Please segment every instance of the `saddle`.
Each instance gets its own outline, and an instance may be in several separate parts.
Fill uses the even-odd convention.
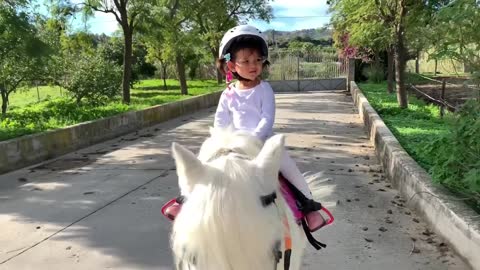
[[[326,247],[326,245],[316,240],[311,233],[317,230],[333,223],[334,222],[334,218],[330,211],[324,207],[320,203],[308,198],[292,184],[280,173],[279,174],[280,190],[283,197],[291,210],[298,225],[302,225],[307,238],[311,245],[318,250]],[[185,202],[186,198],[182,195],[167,202],[161,209],[162,214],[171,221],[174,221],[181,209],[182,204]],[[318,224],[314,229],[310,229],[306,216],[309,212],[321,211],[323,221]]]

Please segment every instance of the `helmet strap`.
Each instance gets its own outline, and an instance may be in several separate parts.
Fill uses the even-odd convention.
[[[238,79],[238,80],[243,81],[251,82],[252,80],[245,78],[241,76],[237,73],[234,73]]]
[[[226,83],[229,84],[233,79],[233,75],[231,71],[229,69],[226,74]]]

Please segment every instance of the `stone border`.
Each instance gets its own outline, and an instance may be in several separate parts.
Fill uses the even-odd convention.
[[[422,214],[434,229],[438,233],[451,244],[462,257],[476,270],[480,270],[480,215],[450,195],[446,189],[432,184],[431,176],[410,157],[370,104],[357,85],[352,80],[350,91],[355,104],[370,136],[370,140],[374,143],[377,155],[383,166],[387,175],[393,184],[408,201],[407,205]]]
[[[215,106],[218,102],[222,91],[215,92],[178,101],[155,106],[137,111],[131,111],[114,116],[97,120],[86,122],[63,128],[36,134],[29,135],[5,141],[0,142],[0,174],[8,172],[63,155],[72,151],[104,141],[150,126],[187,114],[193,113],[201,109]]]

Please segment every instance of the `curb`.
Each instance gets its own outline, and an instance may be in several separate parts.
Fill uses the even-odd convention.
[[[199,110],[214,106],[218,103],[222,90],[211,93],[175,102],[168,103],[155,106],[138,111],[132,111],[106,118],[82,123],[67,127],[41,133],[29,135],[5,141],[0,142],[0,174],[4,173],[28,166],[95,144],[147,127],[184,115],[193,113]]]
[[[374,144],[377,156],[381,162],[388,177],[404,197],[411,200],[407,201],[408,206],[417,210],[444,239],[449,242],[458,253],[476,270],[480,270],[480,215],[454,197],[444,188],[433,184],[431,176],[413,160],[403,148],[368,101],[356,83],[352,81],[350,90],[352,97],[372,141]]]

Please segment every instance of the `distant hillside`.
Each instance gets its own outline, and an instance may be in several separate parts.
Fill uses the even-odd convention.
[[[277,40],[277,42],[294,40],[297,37],[303,40],[309,40],[307,39],[316,40],[320,40],[325,39],[327,40],[332,38],[332,30],[325,27],[314,29],[307,29],[292,31],[284,31],[268,30],[264,32],[268,40],[273,42],[273,39]]]
[[[332,30],[326,27],[311,29],[307,29],[292,31],[286,31],[268,30],[264,32],[264,36],[265,35],[269,44],[272,45],[276,43],[278,47],[282,48],[287,47],[289,42],[294,40],[311,42],[316,45],[331,46],[332,44]]]

